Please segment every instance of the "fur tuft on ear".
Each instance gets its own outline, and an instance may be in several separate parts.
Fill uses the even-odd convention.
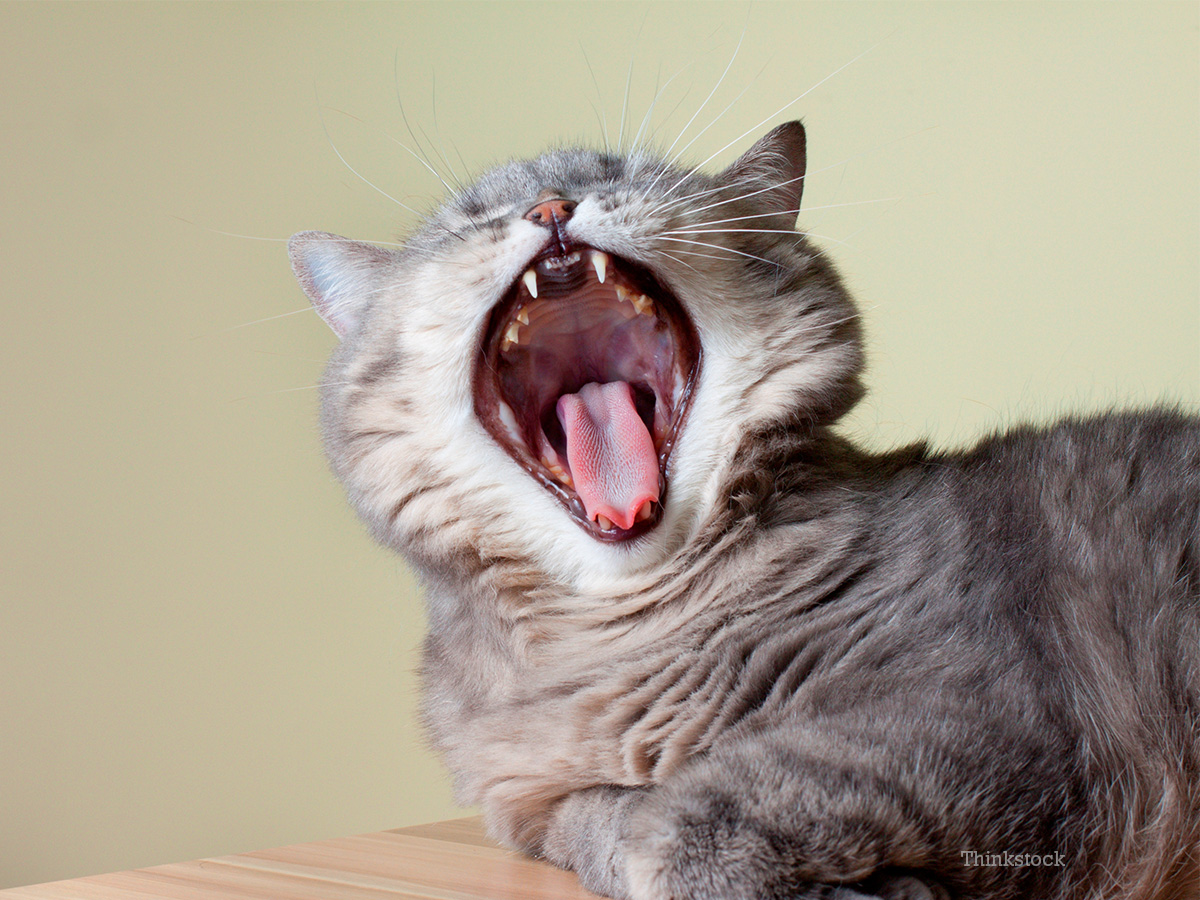
[[[789,217],[791,225],[799,211],[806,167],[806,141],[804,127],[800,121],[791,121],[778,126],[760,139],[719,176],[721,182],[738,190],[740,195],[763,207],[766,211]]]
[[[297,233],[289,240],[288,248],[293,270],[301,286],[316,310],[341,340],[354,330],[371,299],[380,276],[393,262],[393,254],[374,245],[319,231]]]

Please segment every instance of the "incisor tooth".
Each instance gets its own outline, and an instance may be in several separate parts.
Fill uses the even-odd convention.
[[[608,255],[600,251],[592,251],[591,258],[599,283],[604,283],[606,279],[608,260]]]
[[[527,290],[531,297],[536,298],[538,294],[537,278],[534,270],[530,268],[523,274],[523,281]]]

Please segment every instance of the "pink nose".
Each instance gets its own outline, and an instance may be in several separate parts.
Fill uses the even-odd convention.
[[[531,222],[548,227],[567,221],[571,216],[577,204],[573,201],[561,198],[551,198],[539,202],[526,212],[524,218]]]

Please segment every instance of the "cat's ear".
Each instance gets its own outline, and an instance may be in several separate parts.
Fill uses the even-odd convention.
[[[362,313],[378,285],[379,277],[393,262],[392,254],[377,246],[318,231],[297,233],[289,240],[288,248],[293,270],[301,286],[316,310],[340,339],[354,330]]]
[[[806,167],[806,143],[804,127],[799,120],[781,124],[759,140],[719,176],[721,182],[736,189],[739,196],[764,207],[765,211],[789,217],[791,227],[799,210]]]

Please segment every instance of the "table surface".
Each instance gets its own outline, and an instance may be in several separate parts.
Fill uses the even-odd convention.
[[[573,874],[502,848],[485,837],[479,818],[467,818],[274,849],[4,890],[0,890],[0,900],[218,900],[402,900],[596,900],[597,896],[582,888]]]

